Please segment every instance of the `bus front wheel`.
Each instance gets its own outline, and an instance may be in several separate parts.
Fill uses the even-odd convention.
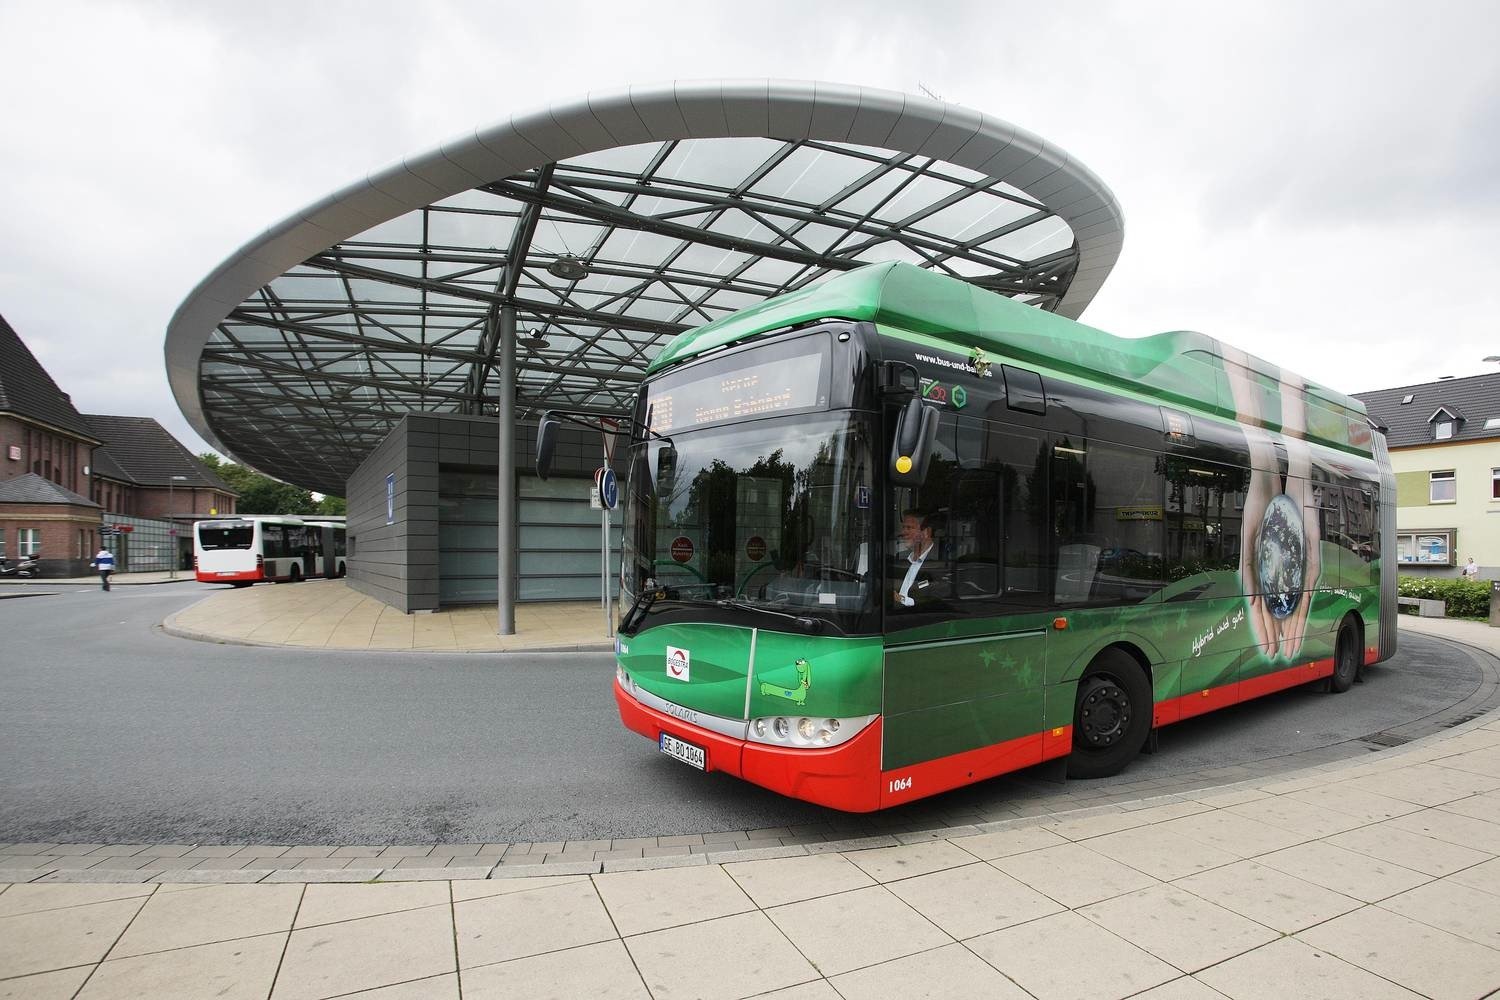
[[[1078,778],[1093,778],[1111,776],[1123,770],[1142,748],[1150,731],[1153,703],[1151,687],[1143,669],[1131,656],[1118,648],[1100,652],[1079,680],[1073,726],[1073,745],[1068,761],[1068,776]]]
[[[1348,691],[1356,680],[1359,666],[1359,655],[1361,643],[1358,628],[1352,616],[1346,616],[1340,625],[1335,645],[1334,670],[1329,680],[1329,687],[1332,693],[1342,693]]]

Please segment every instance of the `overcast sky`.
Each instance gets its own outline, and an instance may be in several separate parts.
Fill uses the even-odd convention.
[[[1039,133],[1088,165],[1112,188],[1127,218],[1123,257],[1083,320],[1123,336],[1197,328],[1346,393],[1498,370],[1480,359],[1500,352],[1500,57],[1500,6],[1489,3],[886,3],[562,4],[320,2],[65,3],[0,1],[0,310],[83,412],[153,415],[196,450],[205,447],[184,421],[168,389],[161,354],[166,323],[181,300],[214,266],[263,229],[387,162],[513,113],[599,89],[677,78],[784,76],[937,94]]]

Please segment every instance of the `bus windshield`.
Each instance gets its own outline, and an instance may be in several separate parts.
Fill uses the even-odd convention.
[[[244,550],[251,548],[253,536],[253,525],[246,523],[234,523],[230,524],[199,524],[198,529],[199,541],[202,549],[208,551],[230,549]]]
[[[826,623],[845,633],[877,631],[875,595],[879,564],[873,527],[873,471],[870,414],[843,413],[810,417],[774,418],[675,433],[670,440],[650,439],[634,445],[626,502],[623,585],[626,615],[622,626],[630,635],[644,626],[680,621],[723,621],[794,630],[821,629]]]

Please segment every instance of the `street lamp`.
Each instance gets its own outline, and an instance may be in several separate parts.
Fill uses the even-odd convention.
[[[176,580],[176,569],[179,555],[177,540],[177,523],[175,517],[175,509],[174,490],[176,481],[187,481],[188,477],[181,475],[171,475],[169,482],[169,579]]]

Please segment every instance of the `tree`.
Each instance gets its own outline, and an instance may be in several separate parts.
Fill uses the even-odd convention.
[[[226,461],[211,452],[198,455],[201,461],[216,472],[233,491],[239,494],[237,509],[240,514],[278,514],[293,515],[321,513],[325,514],[342,513],[345,505],[343,498],[326,497],[321,501],[315,501],[310,491],[277,480],[242,465]]]

